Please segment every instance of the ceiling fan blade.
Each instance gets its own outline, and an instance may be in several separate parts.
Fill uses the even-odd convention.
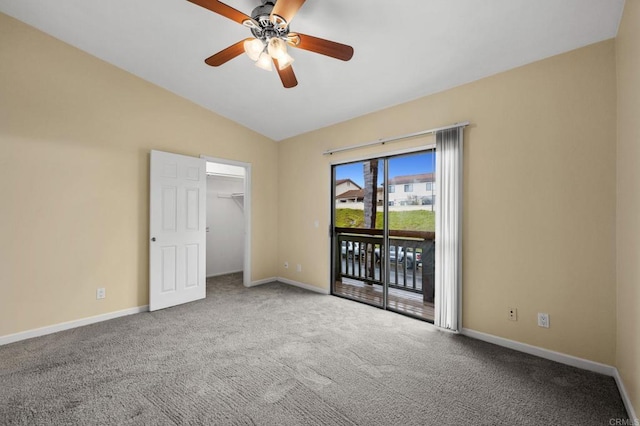
[[[251,22],[257,25],[257,24],[252,18],[241,12],[217,0],[187,0],[190,2],[198,5],[209,10],[219,14],[232,20],[243,25],[247,25],[246,22]]]
[[[275,5],[272,11],[271,16],[271,20],[274,21],[274,16],[278,16],[284,19],[288,25],[293,18],[303,4],[304,4],[305,0],[278,0]]]
[[[343,44],[315,37],[298,33],[290,33],[288,43],[292,46],[301,49],[306,50],[328,56],[345,61],[349,61],[352,57],[354,53],[354,49],[350,46]]]
[[[252,38],[248,38],[240,41],[213,55],[205,60],[205,63],[211,66],[217,67],[223,64],[245,52],[244,47],[244,42]]]
[[[291,88],[296,87],[298,83],[295,74],[291,65],[290,65],[282,70],[279,69],[278,63],[277,59],[273,59],[274,64],[282,83],[285,88]]]

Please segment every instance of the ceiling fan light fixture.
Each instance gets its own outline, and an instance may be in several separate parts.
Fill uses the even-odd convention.
[[[294,62],[294,58],[292,57],[287,53],[285,53],[285,54],[282,58],[278,59],[278,68],[279,70],[283,70],[288,67]]]
[[[252,61],[257,61],[264,50],[264,45],[262,41],[256,38],[252,39],[244,42],[244,49],[246,53]]]
[[[272,69],[272,60],[270,56],[266,52],[262,52],[259,57],[257,61],[255,63],[258,67],[266,71],[271,71]]]
[[[279,60],[284,59],[286,54],[288,56],[286,49],[286,43],[281,39],[276,37],[272,37],[268,42],[267,50],[270,56],[275,59]]]
[[[270,72],[275,64],[277,72],[284,87],[289,88],[295,87],[298,83],[295,74],[291,65],[294,60],[287,52],[287,45],[344,61],[348,61],[352,58],[354,51],[351,46],[312,36],[290,32],[289,23],[295,16],[306,0],[261,0],[262,5],[255,8],[250,17],[219,0],[187,0],[193,3],[240,24],[249,29],[253,37],[241,40],[205,59],[206,64],[213,67],[218,67],[239,56],[244,52],[254,61],[255,65]]]

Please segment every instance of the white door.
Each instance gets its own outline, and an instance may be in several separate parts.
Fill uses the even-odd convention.
[[[150,182],[150,311],[156,310],[204,298],[206,294],[205,272],[206,226],[206,163],[204,159],[151,150]]]

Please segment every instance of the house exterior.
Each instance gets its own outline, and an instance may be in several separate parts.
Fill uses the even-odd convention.
[[[435,202],[435,177],[434,173],[426,173],[422,174],[416,174],[399,176],[389,179],[388,190],[389,190],[388,201],[390,206],[405,206],[410,205],[433,206]],[[342,179],[336,181],[336,191],[335,189],[336,204],[341,203],[359,203],[364,201],[365,190],[350,179]],[[383,187],[378,187],[378,192],[377,197],[378,205],[382,205],[384,198]]]
[[[389,190],[388,199],[390,206],[409,205],[428,205],[433,206],[435,203],[435,177],[434,173],[419,174],[399,176],[389,179],[388,190]]]
[[[363,202],[365,193],[364,189],[354,189],[345,192],[341,194],[336,194],[336,202],[345,203],[350,203]]]
[[[350,179],[340,179],[336,181],[335,190],[336,199],[337,197],[347,192],[352,191],[362,190],[363,188]]]
[[[336,204],[341,203],[364,203],[365,191],[364,189],[353,189],[355,190],[350,190],[338,195],[336,193]],[[382,206],[384,198],[383,191],[383,187],[378,187],[377,192],[377,204]]]

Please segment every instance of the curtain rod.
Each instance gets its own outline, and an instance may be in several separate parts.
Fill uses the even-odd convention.
[[[387,143],[430,134],[440,131],[469,126],[470,122],[469,121],[465,121],[442,127],[426,130],[404,135],[381,139],[374,141],[329,150],[325,151],[322,155],[331,155],[335,153],[376,145],[383,145]]]

